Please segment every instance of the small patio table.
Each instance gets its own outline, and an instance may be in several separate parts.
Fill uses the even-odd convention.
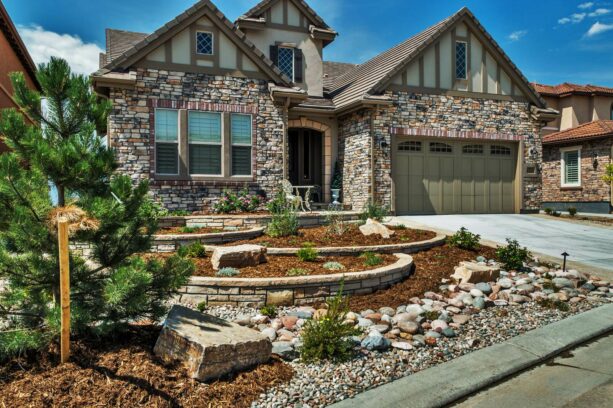
[[[301,199],[300,206],[303,212],[307,211],[312,212],[311,205],[311,191],[319,188],[319,186],[311,185],[301,185],[299,186],[293,186],[295,190],[297,197],[301,197],[300,192],[302,189],[304,192],[304,199]]]

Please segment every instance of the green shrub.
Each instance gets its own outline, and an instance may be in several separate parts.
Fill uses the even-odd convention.
[[[554,211],[550,214],[555,217],[560,217],[561,215],[561,213],[557,211]]]
[[[255,211],[259,208],[261,201],[260,197],[247,193],[249,192],[245,189],[236,193],[224,191],[219,201],[216,202],[213,206],[213,210],[217,213],[226,214],[236,212],[251,212]]]
[[[544,209],[544,212],[548,215],[550,215],[553,211],[553,209],[548,207]]]
[[[339,207],[331,207],[326,215],[326,220],[327,232],[332,235],[341,236],[347,232],[350,227],[350,223],[346,222],[342,212]]]
[[[565,312],[569,311],[570,309],[570,305],[565,302],[558,299],[554,299],[546,298],[545,299],[541,299],[537,300],[537,304],[544,308],[555,309]]]
[[[266,206],[268,211],[273,214],[278,214],[282,213],[289,208],[289,204],[286,197],[285,192],[280,188],[279,188],[272,199],[268,202]]]
[[[206,310],[207,306],[207,302],[203,301],[203,302],[198,303],[197,308],[198,311],[202,313]]]
[[[335,163],[334,170],[332,180],[330,186],[331,189],[335,189],[342,190],[343,180],[343,176],[341,171],[339,162],[338,161]]]
[[[241,273],[238,269],[230,267],[226,267],[221,269],[216,273],[217,278],[218,277],[232,277],[237,276]]]
[[[312,246],[314,245],[310,243],[306,243],[304,244],[303,244],[302,248],[297,251],[297,257],[303,262],[313,262],[317,260],[318,256],[318,251]]]
[[[569,214],[571,217],[575,217],[576,216],[578,211],[577,212],[577,208],[573,207],[569,207],[568,210]]]
[[[447,239],[447,243],[451,246],[456,247],[467,250],[475,250],[479,248],[480,244],[480,235],[471,233],[465,227],[461,227],[461,229]]]
[[[176,217],[189,216],[193,214],[189,211],[185,210],[172,210],[174,211],[170,211],[168,215]]]
[[[383,263],[383,259],[380,255],[370,252],[366,252],[359,256],[364,259],[364,265],[369,266],[375,266],[379,265]]]
[[[266,234],[274,238],[291,236],[297,234],[299,226],[298,218],[296,212],[287,208],[279,213],[273,213],[269,225],[268,223]]]
[[[343,270],[345,269],[345,266],[338,262],[326,262],[323,266],[324,269],[336,271]]]
[[[367,221],[367,219],[372,219],[381,222],[389,215],[389,211],[387,207],[372,203],[369,203],[367,207],[360,215],[360,219],[363,223]]]
[[[327,300],[328,307],[326,315],[316,319],[312,319],[307,321],[303,329],[302,335],[303,345],[300,349],[301,358],[305,363],[324,360],[345,361],[352,357],[354,348],[350,336],[359,335],[360,331],[354,328],[353,325],[344,323],[345,317],[349,311],[347,298],[342,296],[343,282],[341,282],[341,288],[337,294],[332,298]]]
[[[206,258],[206,249],[200,242],[196,242],[189,245],[181,246],[177,252],[179,256],[186,258]]]
[[[528,261],[531,256],[531,254],[526,247],[521,247],[516,239],[514,240],[507,238],[507,246],[497,248],[496,255],[499,261],[502,262],[506,269],[511,270],[522,270],[524,262]]]
[[[407,226],[403,224],[398,224],[400,225],[394,225],[393,228],[397,230],[407,230],[408,228]]]
[[[265,306],[264,306],[259,310],[260,314],[266,316],[270,318],[274,318],[277,314],[277,310],[275,306],[273,305],[267,305]]]
[[[290,277],[303,276],[305,276],[309,274],[309,272],[307,269],[301,268],[291,268],[291,269],[287,271],[286,275]]]
[[[439,311],[431,310],[429,311],[425,311],[423,314],[424,317],[428,320],[433,321],[438,319],[440,315]]]
[[[190,227],[184,226],[179,229],[180,232],[186,234],[191,234],[196,232],[200,230],[200,228],[196,227]]]

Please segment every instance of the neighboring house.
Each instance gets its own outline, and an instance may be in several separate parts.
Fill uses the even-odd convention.
[[[546,135],[576,127],[582,124],[594,121],[603,120],[613,120],[613,88],[609,88],[595,85],[579,85],[567,83],[553,86],[533,83],[533,85],[547,103],[549,107],[559,111],[560,115],[556,120],[549,123],[543,130],[543,135]]]
[[[19,71],[23,72],[27,83],[31,88],[40,90],[40,87],[35,77],[36,68],[24,44],[8,14],[4,6],[0,0],[0,109],[9,108],[18,108],[13,99],[13,90],[8,73]],[[0,153],[7,150],[6,146],[2,141],[0,135]]]
[[[544,137],[543,178],[543,208],[550,208],[561,211],[567,211],[569,207],[575,207],[579,212],[598,213],[608,213],[613,211],[613,189],[610,183],[605,183],[602,179],[607,165],[613,162],[613,120],[598,120],[556,133],[550,134]]]
[[[613,88],[593,85],[580,85],[565,83],[554,86],[533,84],[535,88],[547,102],[548,106],[560,111],[560,117],[543,128],[543,199],[542,208],[550,208],[564,212],[571,206],[582,212],[609,213],[612,209],[612,187],[602,180],[605,166],[613,161]]]
[[[302,0],[264,0],[232,23],[209,1],[201,1],[150,35],[108,29],[106,53],[100,57],[101,69],[92,76],[97,91],[109,97],[113,105],[109,120],[109,143],[117,150],[120,170],[136,179],[150,180],[153,195],[169,209],[200,210],[218,199],[224,189],[245,189],[270,196],[284,178],[296,185],[320,185],[322,201],[329,202],[333,166],[338,159],[343,173],[343,202],[359,210],[373,200],[398,213],[508,213],[538,211],[541,204],[541,128],[558,114],[550,108],[469,10],[462,10],[361,65],[323,62],[324,49],[338,34]]]

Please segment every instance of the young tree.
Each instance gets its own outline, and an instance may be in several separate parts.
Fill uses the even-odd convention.
[[[609,183],[613,183],[613,164],[608,164],[605,168],[605,173],[602,178],[604,182]]]
[[[165,301],[186,283],[193,270],[193,263],[176,255],[163,263],[155,260],[145,261],[134,255],[149,250],[152,235],[157,229],[158,206],[148,197],[148,183],[143,181],[134,187],[128,176],[114,174],[116,167],[114,153],[94,131],[104,131],[110,104],[93,94],[87,77],[72,74],[66,61],[52,58],[50,62],[39,67],[37,78],[41,85],[42,93],[28,89],[21,73],[11,74],[16,100],[21,112],[11,109],[0,112],[0,133],[12,151],[0,157],[0,282],[5,281],[5,290],[0,292],[0,319],[11,329],[0,335],[0,353],[11,354],[28,348],[44,346],[58,334],[60,325],[58,244],[55,229],[55,218],[58,213],[84,212],[96,227],[72,231],[72,240],[92,245],[93,255],[87,260],[70,253],[72,328],[75,333],[110,331],[131,320],[143,318],[158,319],[166,312]],[[54,208],[49,197],[49,181],[57,186],[58,208]],[[25,124],[23,113],[38,122],[40,126]],[[48,111],[43,114],[40,102],[44,97]]]

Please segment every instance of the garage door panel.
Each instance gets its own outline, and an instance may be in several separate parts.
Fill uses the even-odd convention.
[[[394,165],[394,173],[396,189],[397,211],[401,213],[418,214],[483,213],[512,213],[515,209],[515,173],[516,163],[515,156],[516,146],[509,143],[495,143],[512,147],[511,156],[496,156],[491,154],[490,143],[445,140],[445,143],[452,146],[453,152],[438,151],[434,152],[429,151],[430,142],[438,142],[435,139],[422,140],[423,152],[396,152],[397,159]],[[470,148],[462,149],[465,145],[474,145]]]

